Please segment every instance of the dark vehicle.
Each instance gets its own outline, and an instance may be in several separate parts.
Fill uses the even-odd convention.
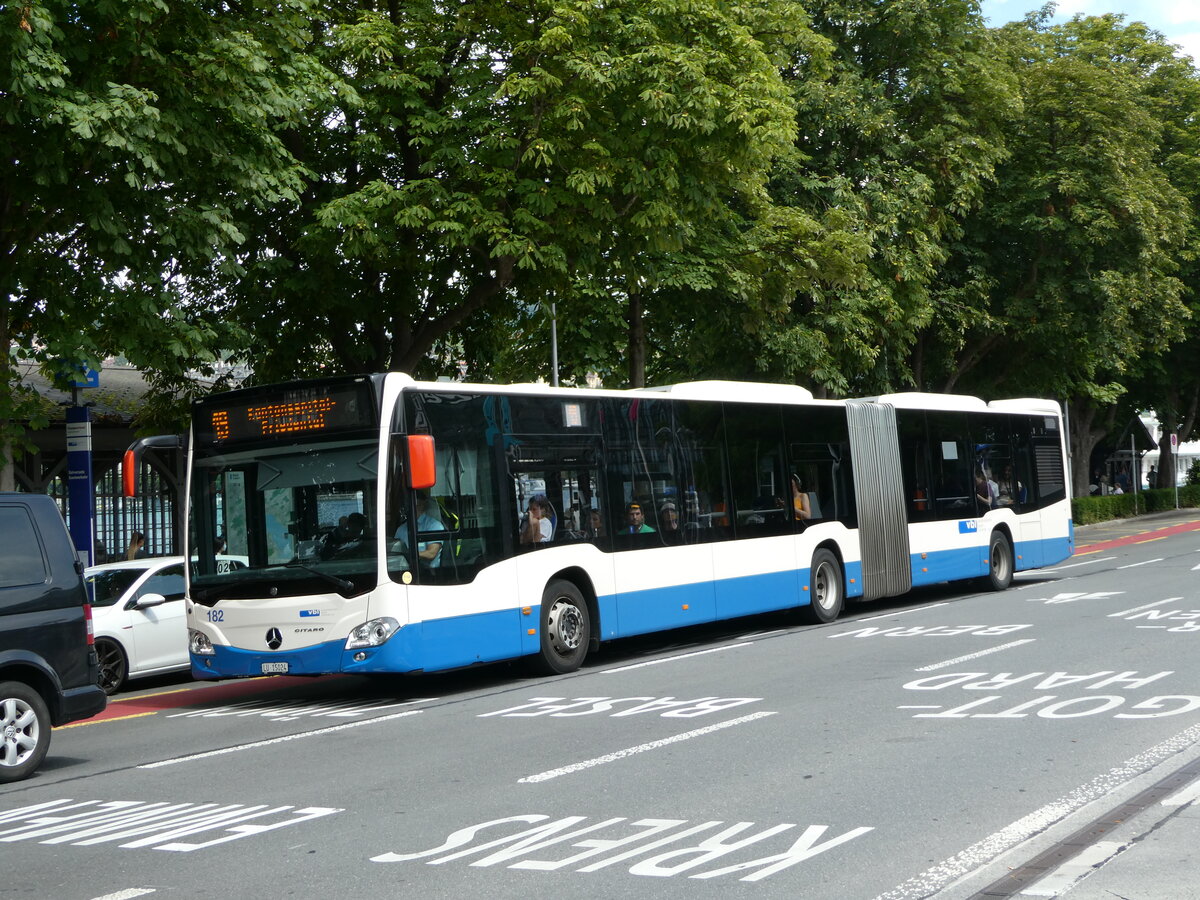
[[[90,611],[81,576],[82,570],[57,507],[47,495],[0,493],[0,783],[17,781],[31,775],[45,758],[51,738],[51,728],[95,715],[106,707],[106,694],[97,686],[98,664],[92,641]]]

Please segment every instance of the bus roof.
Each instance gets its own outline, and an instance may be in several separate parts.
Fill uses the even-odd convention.
[[[447,381],[419,382],[404,373],[389,373],[387,378],[399,380],[402,389],[460,392],[467,391],[494,394],[505,393],[548,396],[581,395],[600,397],[659,396],[666,395],[678,399],[775,403],[841,404],[845,400],[823,400],[815,398],[811,391],[799,385],[721,380],[705,380],[634,389],[572,387],[556,387],[543,383],[493,384]],[[889,404],[898,408],[955,411],[1000,411],[1060,415],[1061,410],[1057,401],[1034,398],[1017,398],[986,402],[975,396],[913,391],[861,398],[868,401]]]
[[[704,380],[642,389],[648,392],[668,393],[676,397],[692,399],[735,400],[758,402],[778,402],[797,403],[814,401],[812,392],[798,385],[771,383],[762,383],[719,380]]]

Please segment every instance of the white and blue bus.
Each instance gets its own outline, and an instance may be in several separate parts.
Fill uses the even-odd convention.
[[[796,386],[719,382],[619,391],[418,382],[393,372],[250,388],[211,397],[195,404],[189,447],[189,638],[193,674],[202,678],[297,674],[435,671],[524,656],[546,673],[572,672],[601,641],[792,607],[818,623],[834,621],[847,601],[898,596],[919,585],[969,579],[1002,591],[1017,571],[1058,563],[1074,552],[1062,420],[1058,404],[1044,400],[983,401],[969,397],[913,393],[827,402]],[[216,556],[245,558],[247,566],[220,570]]]

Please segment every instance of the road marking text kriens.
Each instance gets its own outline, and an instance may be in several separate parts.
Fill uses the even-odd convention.
[[[504,865],[512,869],[551,871],[569,868],[579,872],[593,872],[607,867],[631,862],[629,874],[659,878],[685,874],[687,878],[708,879],[743,873],[740,881],[759,881],[874,830],[864,825],[822,841],[830,825],[808,825],[793,843],[767,855],[740,861],[725,858],[799,826],[789,823],[771,826],[737,839],[733,839],[756,826],[753,822],[739,822],[727,826],[721,821],[709,821],[688,827],[688,820],[647,818],[632,821],[625,817],[610,818],[578,828],[587,816],[568,816],[554,820],[543,814],[528,814],[492,820],[452,832],[439,847],[410,853],[386,853],[372,858],[373,862],[392,863],[425,860],[427,865],[441,865],[493,850],[468,864],[475,867]],[[482,838],[479,833],[509,825],[535,825],[491,840]],[[579,850],[564,857],[559,854],[541,854],[555,844]],[[675,848],[647,857],[650,852],[675,844]],[[604,837],[578,838],[608,829]]]

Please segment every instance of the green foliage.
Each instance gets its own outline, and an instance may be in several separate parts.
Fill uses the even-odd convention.
[[[1135,494],[1080,497],[1072,499],[1072,517],[1076,526],[1123,518],[1128,518],[1142,514],[1170,511],[1176,509],[1176,492],[1174,488],[1143,490]],[[1180,487],[1178,491],[1178,508],[1200,508],[1200,482]]]
[[[1076,526],[1090,524],[1117,519],[1133,517],[1146,510],[1144,494],[1135,495],[1131,494],[1079,497],[1072,499],[1072,518]],[[1144,502],[1137,502],[1139,497]]]
[[[915,378],[908,350],[936,312],[930,286],[949,256],[963,216],[978,205],[984,185],[1005,153],[1001,127],[1021,109],[1013,75],[1001,59],[975,5],[954,0],[904,0],[883,4],[868,0],[818,0],[807,6],[823,46],[816,54],[810,44],[798,49],[784,71],[796,105],[799,133],[795,151],[775,168],[771,191],[779,203],[803,212],[811,227],[796,239],[807,277],[792,294],[780,319],[746,330],[733,315],[718,315],[700,323],[687,347],[690,356],[707,352],[710,368],[742,376],[802,382],[822,393],[867,393],[905,386]]]
[[[0,173],[0,305],[0,341],[53,372],[89,364],[116,350],[143,367],[178,374],[208,361],[232,336],[206,296],[187,293],[188,281],[224,264],[243,236],[235,218],[239,208],[296,195],[302,173],[279,139],[279,126],[303,119],[310,97],[326,82],[323,71],[295,52],[305,40],[310,0],[235,4],[152,0],[81,3],[64,0],[35,0],[0,8],[0,146],[7,164]],[[11,364],[0,388],[0,445],[19,441],[24,417],[16,374]]]
[[[583,0],[558,0],[517,7],[494,0],[452,7],[419,0],[382,10],[367,2],[332,10],[309,52],[352,85],[307,126],[295,129],[289,138],[314,176],[300,201],[266,209],[241,257],[248,275],[227,285],[239,321],[255,336],[255,370],[260,377],[276,378],[313,371],[314,364],[342,370],[399,369],[431,375],[469,345],[474,369],[496,374],[505,365],[488,350],[522,345],[515,328],[550,296],[572,317],[598,299],[587,290],[596,283],[706,283],[704,265],[728,250],[739,231],[752,229],[766,200],[763,184],[771,156],[789,146],[794,129],[790,103],[777,72],[778,51],[800,27],[800,7],[781,0],[732,5],[716,0],[631,0],[602,6]],[[620,296],[606,295],[600,317],[619,316]],[[537,374],[545,374],[548,354],[540,352]]]
[[[946,384],[989,395],[1006,394],[1089,398],[1109,404],[1123,394],[1134,363],[1182,336],[1181,324],[1187,318],[1177,260],[1188,247],[1192,199],[1167,174],[1166,111],[1181,84],[1195,85],[1195,70],[1174,58],[1161,37],[1113,16],[1077,19],[1051,27],[1036,14],[1001,30],[1004,48],[1019,81],[1025,111],[1011,120],[1006,136],[1009,153],[977,213],[970,217],[951,266],[943,273],[944,295],[961,303],[938,317],[926,339]]]
[[[14,349],[0,376],[0,444],[21,443],[20,423],[45,420],[18,378],[18,359],[58,374],[118,351],[149,372],[157,393],[142,426],[174,429],[222,350],[244,355],[260,380],[383,368],[519,382],[549,375],[549,309],[556,308],[562,376],[571,384],[596,371],[610,385],[710,377],[801,382],[823,396],[916,388],[1067,398],[1085,457],[1129,392],[1187,437],[1200,396],[1200,76],[1158,34],[1110,15],[1050,26],[1046,12],[1001,29],[986,29],[975,0],[615,0],[534,0],[530,4],[283,0],[249,3],[38,0],[0,9],[0,145],[10,163],[0,174],[0,338]]]
[[[1200,459],[1195,459],[1191,464],[1186,475],[1186,486],[1200,486]]]

